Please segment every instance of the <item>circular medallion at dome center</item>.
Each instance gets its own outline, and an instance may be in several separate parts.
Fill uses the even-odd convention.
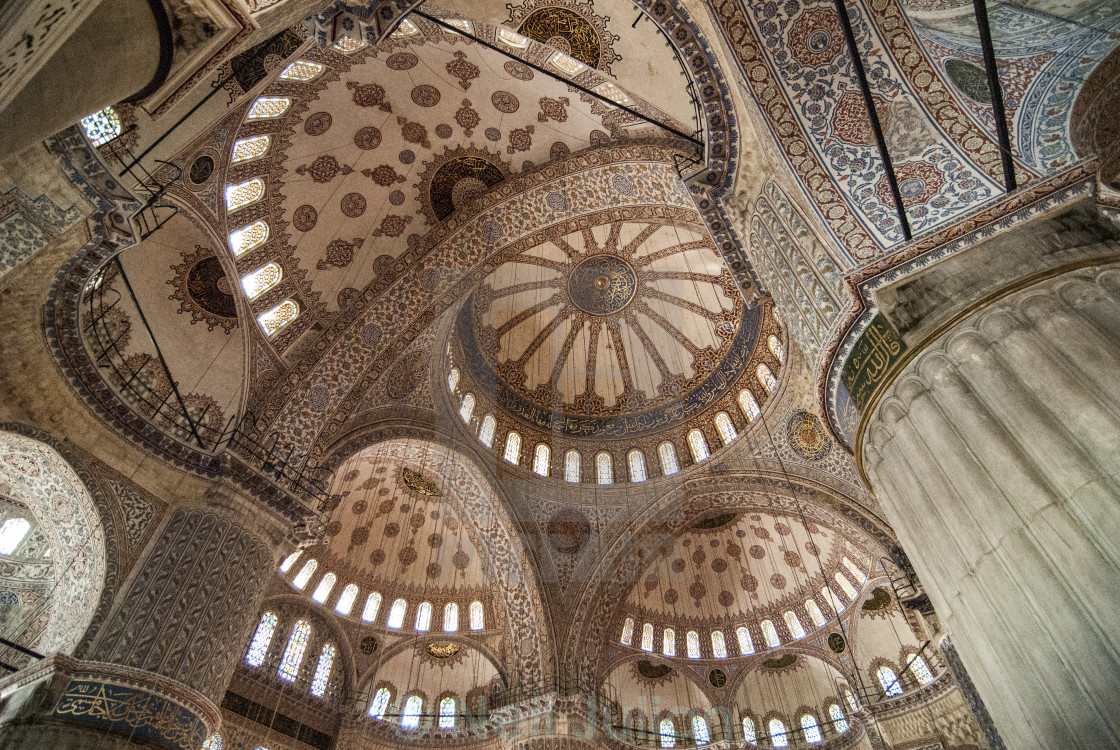
[[[637,276],[630,264],[615,255],[599,254],[583,260],[570,273],[567,284],[569,298],[576,307],[589,314],[601,316],[614,314],[623,310],[634,298],[637,288]]]

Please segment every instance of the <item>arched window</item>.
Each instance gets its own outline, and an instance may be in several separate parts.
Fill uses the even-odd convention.
[[[784,620],[791,635],[796,639],[801,639],[806,636],[806,632],[796,613],[791,610],[787,610],[783,615]]]
[[[925,660],[919,655],[915,655],[909,663],[909,669],[921,685],[929,684],[934,678]]]
[[[313,559],[306,562],[294,579],[293,578],[292,584],[296,589],[300,590],[304,589],[317,568],[317,561]]]
[[[407,607],[406,599],[400,598],[393,602],[390,609],[386,624],[390,629],[398,629],[402,627]]]
[[[672,719],[666,718],[661,721],[659,726],[660,744],[661,748],[668,749],[674,748],[676,743],[675,730]]]
[[[839,586],[848,597],[850,601],[854,602],[858,598],[858,593],[848,580],[840,571],[835,571],[834,578]]]
[[[763,386],[767,392],[773,394],[777,389],[778,385],[774,376],[769,367],[765,364],[759,364],[757,370],[757,377],[759,381]]]
[[[445,697],[440,701],[439,710],[439,729],[454,729],[456,721],[456,709],[454,697]]]
[[[633,617],[627,617],[624,621],[620,639],[621,644],[628,646],[632,644],[632,641],[635,624]]]
[[[303,550],[297,550],[286,557],[282,562],[279,568],[280,573],[287,573],[298,559],[301,555]]]
[[[644,623],[642,630],[642,634],[640,647],[643,651],[652,652],[653,648],[654,626],[650,623]]]
[[[822,627],[827,623],[818,605],[814,599],[808,599],[805,603],[805,607],[815,627]]]
[[[327,573],[321,580],[313,593],[312,598],[314,601],[321,604],[325,602],[336,581],[336,575],[332,573]]]
[[[738,436],[737,432],[729,415],[725,412],[720,412],[715,419],[715,424],[724,446],[730,445]]]
[[[671,628],[664,628],[663,635],[662,650],[664,656],[675,657],[675,631]]]
[[[785,356],[784,347],[776,335],[770,335],[768,339],[768,347],[779,363],[784,364]]]
[[[282,302],[268,311],[258,316],[258,321],[266,335],[272,335],[295,319],[299,314],[299,305],[290,299]]]
[[[350,584],[345,587],[336,604],[335,610],[342,615],[349,615],[351,611],[359,590],[357,585]]]
[[[265,193],[265,184],[261,178],[253,178],[242,182],[227,185],[225,191],[225,201],[228,212],[235,211],[262,198]]]
[[[842,711],[839,705],[834,703],[828,707],[828,712],[834,728],[834,731],[839,734],[847,731],[848,724]]]
[[[254,249],[262,244],[269,238],[269,225],[261,219],[232,232],[229,236],[230,248],[236,258],[250,250]]]
[[[844,612],[845,607],[841,600],[834,593],[829,586],[824,586],[821,591],[822,596],[827,604],[832,607],[837,614]]]
[[[93,146],[98,147],[107,143],[120,136],[122,131],[121,119],[113,107],[107,107],[80,120],[83,130]]]
[[[686,644],[687,654],[689,658],[694,659],[700,658],[700,643],[698,633],[694,629],[686,632]]]
[[[581,478],[581,457],[578,451],[574,450],[568,450],[565,455],[565,481],[572,483],[578,483]]]
[[[742,724],[744,739],[748,742],[753,743],[757,743],[757,738],[755,726],[753,720],[749,717],[743,717]]]
[[[7,555],[11,555],[18,547],[28,533],[31,527],[30,522],[23,518],[7,518],[0,527],[0,554]]]
[[[368,596],[362,612],[362,620],[366,622],[373,622],[376,618],[381,604],[382,598],[381,593],[375,592]]]
[[[537,445],[534,452],[534,460],[533,471],[540,476],[545,477],[549,476],[550,452],[549,446],[542,443]]]
[[[760,416],[761,412],[760,408],[752,392],[748,389],[744,389],[739,393],[738,402],[741,409],[748,420],[748,422],[752,422]]]
[[[739,626],[736,631],[736,635],[739,648],[741,655],[750,655],[755,653],[752,637],[749,630],[746,626]]]
[[[694,462],[698,463],[708,458],[710,454],[706,440],[702,432],[697,429],[693,429],[687,435],[687,440]]]
[[[223,744],[223,739],[220,733],[215,733],[209,737],[203,745],[201,750],[223,750],[224,742]]]
[[[344,54],[351,54],[365,47],[367,43],[363,40],[347,36],[344,36],[339,38],[332,48]]]
[[[369,716],[378,719],[383,718],[388,707],[391,696],[390,689],[383,687],[377,690],[368,710]]]
[[[728,654],[726,644],[724,633],[719,630],[713,630],[710,636],[711,640],[713,656],[717,658],[727,658]]]
[[[456,390],[460,377],[460,372],[456,367],[452,367],[449,372],[447,380],[450,391],[453,392]]]
[[[901,695],[903,690],[895,672],[889,666],[883,665],[878,668],[876,674],[879,681],[887,697]]]
[[[449,602],[445,606],[443,618],[443,628],[444,632],[451,633],[457,632],[459,625],[459,612],[457,603],[453,602]]]
[[[853,693],[849,689],[845,687],[843,691],[845,698],[852,712],[858,712],[859,708]]]
[[[769,726],[769,732],[773,747],[788,747],[788,739],[786,733],[786,728],[783,722],[779,719],[770,719]]]
[[[762,620],[759,624],[767,646],[771,648],[778,648],[781,644],[775,627],[770,620]]]
[[[473,631],[481,631],[484,627],[484,614],[482,602],[477,601],[473,601],[469,608],[469,613],[470,629]]]
[[[323,64],[305,60],[297,60],[285,67],[279,77],[282,80],[289,80],[302,82],[310,81],[317,77],[323,72],[324,68]]]
[[[423,700],[418,696],[414,695],[408,697],[403,708],[401,717],[400,726],[405,729],[414,729],[418,728],[423,705]]]
[[[530,39],[508,29],[503,27],[498,27],[498,36],[501,41],[509,46],[521,49],[528,47]]]
[[[867,578],[866,574],[854,563],[846,556],[841,559],[843,564],[856,580],[857,582],[862,583],[866,582]]]
[[[427,632],[430,628],[432,612],[432,605],[425,601],[420,604],[417,610],[415,622],[415,630],[419,632]]]
[[[246,661],[250,666],[259,667],[263,662],[278,622],[277,616],[272,612],[266,612],[262,617],[251,642],[246,657]]]
[[[259,135],[240,139],[235,142],[232,153],[232,163],[238,163],[261,157],[267,152],[270,146],[270,135]]]
[[[247,119],[270,119],[282,116],[291,107],[291,100],[286,97],[260,97],[254,102],[247,115]]]
[[[301,618],[295,624],[286,647],[277,673],[281,679],[291,682],[296,678],[306,650],[311,630],[309,623]]]
[[[468,393],[463,398],[459,412],[459,414],[464,423],[469,423],[475,404],[475,398],[472,393]]]
[[[336,652],[334,645],[328,643],[324,645],[321,651],[312,680],[311,689],[311,694],[320,698],[324,695]]]
[[[269,263],[264,266],[242,277],[243,290],[249,299],[253,299],[277,284],[281,279],[283,270],[275,263]]]
[[[659,458],[663,475],[673,475],[679,472],[679,466],[673,444],[669,442],[663,442],[658,449]]]
[[[822,735],[816,718],[811,714],[802,714],[800,720],[801,726],[806,742],[813,744],[822,742]]]
[[[479,441],[487,447],[491,448],[496,429],[496,419],[491,415],[486,415],[483,419],[479,434]]]
[[[505,460],[513,465],[517,465],[519,461],[521,442],[521,437],[517,432],[511,431],[508,434],[505,446],[504,455]]]
[[[643,452],[637,449],[633,449],[628,454],[628,459],[630,478],[630,482],[642,482],[646,480],[647,476]]]
[[[610,454],[606,452],[600,452],[596,457],[596,471],[598,484],[603,485],[607,485],[613,483],[613,471],[612,458]]]
[[[710,735],[706,720],[701,716],[695,714],[692,718],[692,729],[695,742],[697,746],[705,745],[710,742]]]

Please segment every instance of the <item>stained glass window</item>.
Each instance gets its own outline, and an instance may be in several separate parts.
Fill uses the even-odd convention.
[[[583,71],[586,67],[583,63],[561,52],[557,52],[552,55],[549,61],[555,67],[569,76],[574,76]]]
[[[81,124],[87,137],[95,147],[105,144],[121,135],[122,127],[120,118],[114,108],[108,107],[82,119]]]
[[[475,397],[470,392],[464,396],[459,412],[459,414],[464,423],[469,423],[475,404]]]
[[[609,82],[605,82],[595,87],[594,91],[598,94],[616,103],[628,106],[632,104],[633,100],[620,88],[613,83]]]
[[[414,729],[418,728],[422,709],[422,699],[418,696],[413,695],[408,697],[406,701],[402,712],[400,724],[403,729]]]
[[[366,622],[372,622],[376,619],[382,599],[380,592],[374,592],[368,596],[362,612],[362,620]]]
[[[493,440],[496,429],[496,419],[491,415],[487,415],[482,422],[479,434],[479,439],[481,443],[488,447],[492,447]]]
[[[265,190],[264,182],[259,178],[254,178],[240,183],[226,185],[225,194],[225,201],[228,211],[232,212],[252,203],[263,197]]]
[[[224,745],[222,737],[220,733],[215,733],[209,737],[203,745],[201,750],[223,750],[223,745]]]
[[[503,27],[499,27],[497,33],[499,38],[506,44],[516,48],[523,49],[529,45],[530,39]]]
[[[834,578],[844,593],[848,596],[849,600],[854,602],[858,596],[857,592],[850,582],[840,571],[835,571]]]
[[[769,367],[765,364],[759,364],[757,370],[757,377],[759,381],[767,391],[772,394],[777,390],[778,385],[776,380]]]
[[[643,453],[637,449],[633,449],[628,454],[628,459],[630,478],[631,482],[643,482],[647,479],[644,457]]]
[[[269,119],[282,116],[291,107],[291,100],[286,97],[260,97],[254,103],[248,112],[247,119]]]
[[[361,49],[366,46],[366,41],[347,36],[341,36],[331,47],[340,53],[349,55]]]
[[[295,624],[284,652],[278,671],[279,677],[286,681],[294,681],[299,671],[309,640],[311,629],[309,624],[306,620],[300,619]]]
[[[635,623],[632,617],[625,618],[621,634],[620,642],[624,645],[631,646]]]
[[[741,409],[749,422],[752,422],[760,416],[761,412],[760,408],[752,392],[748,389],[744,389],[739,393],[738,402]]]
[[[581,463],[581,457],[578,451],[574,450],[568,450],[565,455],[565,481],[572,483],[577,483],[580,481]]]
[[[354,584],[350,584],[345,587],[336,604],[335,610],[342,615],[349,615],[351,611],[359,591],[358,586]]]
[[[425,601],[420,604],[417,610],[415,622],[415,630],[419,632],[427,632],[430,628],[432,612],[432,605]]]
[[[739,648],[741,655],[749,655],[755,652],[753,644],[753,640],[749,630],[746,626],[739,626],[736,631],[736,635]]]
[[[805,714],[801,716],[800,722],[806,741],[813,744],[822,742],[822,735],[816,719],[812,714]]]
[[[814,599],[808,599],[805,603],[805,607],[812,621],[816,627],[822,627],[826,624],[826,620],[824,617],[822,612]]]
[[[822,596],[827,604],[832,607],[837,614],[844,612],[845,607],[842,601],[834,593],[829,586],[826,586],[821,589]]]
[[[299,315],[299,307],[293,300],[285,300],[270,310],[262,314],[257,318],[266,335],[271,335],[287,325]]]
[[[266,612],[262,617],[253,637],[246,656],[246,661],[250,666],[259,667],[263,662],[278,622],[277,616],[271,612]]]
[[[439,712],[439,729],[454,729],[456,721],[456,711],[455,700],[450,697],[445,697],[440,701]]]
[[[658,447],[658,452],[663,475],[675,475],[679,470],[679,466],[676,455],[674,446],[669,442],[664,442]]]
[[[705,745],[710,742],[710,735],[706,720],[701,716],[695,714],[692,718],[692,730],[694,739],[697,746]]]
[[[446,19],[446,23],[460,29],[468,34],[473,33],[473,25],[469,20],[463,19]]]
[[[7,555],[11,555],[18,547],[30,530],[31,526],[30,522],[23,518],[7,518],[0,527],[0,554]]]
[[[859,709],[853,693],[845,687],[843,690],[844,695],[847,702],[853,712],[858,712]]]
[[[232,232],[229,236],[230,247],[235,256],[239,256],[246,252],[259,246],[266,241],[269,235],[269,225],[262,220],[257,220],[246,226]]]
[[[765,641],[768,647],[773,648],[778,648],[781,644],[775,627],[770,620],[762,620],[759,624]]]
[[[666,749],[670,749],[675,747],[675,731],[673,723],[671,719],[667,718],[661,721],[659,726],[660,746]]]
[[[663,635],[662,649],[663,655],[671,657],[675,656],[675,631],[671,628],[664,628]]]
[[[297,550],[286,557],[282,562],[279,568],[280,573],[287,573],[302,554],[302,550]]]
[[[596,457],[596,471],[598,484],[603,485],[607,485],[613,483],[613,475],[612,458],[610,454],[606,452],[600,452]]]
[[[654,628],[651,623],[645,623],[642,630],[641,645],[641,650],[648,652],[652,652],[653,648]]]
[[[902,694],[903,690],[895,672],[889,666],[883,665],[878,668],[876,674],[879,681],[884,691],[887,696],[897,696]]]
[[[750,717],[743,717],[742,723],[744,738],[747,742],[754,743],[757,741],[757,737],[754,722]]]
[[[235,142],[232,154],[232,162],[237,163],[246,161],[263,156],[268,150],[270,146],[270,135],[260,135],[239,139]]]
[[[506,461],[514,465],[519,463],[521,440],[521,436],[516,432],[511,431],[507,436],[504,453],[504,457]]]
[[[544,444],[538,444],[535,449],[534,454],[534,458],[533,471],[543,477],[547,477],[549,473],[550,453],[550,447]]]
[[[726,644],[724,633],[720,630],[716,630],[711,633],[711,639],[713,655],[717,658],[727,658],[728,654]]]
[[[311,598],[318,603],[324,603],[326,600],[336,581],[336,575],[332,573],[328,573],[321,579]]]
[[[305,60],[297,60],[285,67],[279,77],[282,80],[288,80],[302,82],[310,81],[317,77],[323,72],[324,68],[323,64]]]
[[[934,678],[925,660],[920,655],[913,657],[909,664],[909,669],[920,684],[925,685],[933,681]]]
[[[392,694],[388,688],[382,687],[377,690],[371,703],[368,712],[369,716],[378,719],[383,718],[387,709]]]
[[[398,629],[402,627],[407,607],[407,603],[402,597],[393,602],[391,606],[386,625],[390,628],[394,629]]]
[[[831,704],[828,709],[829,716],[833,724],[834,730],[838,733],[846,732],[849,727],[842,710],[838,704]]]
[[[452,367],[448,375],[448,383],[449,389],[453,392],[456,390],[460,377],[459,369]]]
[[[300,590],[304,589],[317,568],[317,561],[313,559],[306,562],[299,572],[293,580],[292,584],[296,589]]]
[[[770,335],[768,341],[768,347],[778,361],[780,363],[784,364],[785,356],[784,347],[776,335]]]
[[[720,435],[722,441],[725,446],[728,445],[736,439],[738,435],[730,417],[726,412],[720,412],[715,419],[715,424]]]
[[[694,462],[698,463],[708,458],[710,454],[706,440],[702,432],[697,429],[693,429],[687,435],[687,439]]]
[[[687,654],[689,658],[696,659],[700,658],[700,645],[698,632],[694,630],[691,630],[686,633],[686,644]]]
[[[443,631],[449,633],[453,633],[458,630],[459,622],[459,612],[457,603],[451,602],[445,605],[443,619]]]
[[[242,279],[243,290],[249,299],[253,299],[277,284],[282,279],[282,271],[279,265],[270,262],[264,266],[246,275]]]
[[[796,639],[801,639],[806,636],[806,632],[796,613],[791,610],[787,610],[783,615],[784,620],[791,635]]]
[[[859,583],[862,583],[866,582],[867,578],[866,574],[854,563],[846,556],[841,561],[846,568]]]
[[[396,37],[400,37],[411,36],[420,33],[420,29],[408,19],[406,18],[401,21],[396,30],[392,32],[391,36]]]
[[[320,698],[324,695],[328,682],[336,651],[334,646],[328,643],[324,645],[321,651],[312,680],[311,689],[311,694]]]
[[[478,601],[474,601],[470,606],[469,611],[469,615],[470,627],[472,631],[481,631],[484,627],[484,613],[482,603]]]
[[[788,740],[786,734],[786,729],[784,723],[779,719],[770,719],[769,726],[769,731],[773,747],[784,747],[788,746]]]

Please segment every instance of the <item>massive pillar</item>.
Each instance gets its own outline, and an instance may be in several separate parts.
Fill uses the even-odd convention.
[[[1120,630],[1115,623],[1120,607],[1120,265],[1100,265],[1056,274],[960,318],[919,348],[884,389],[861,429],[863,467],[928,591],[1006,745],[1013,750],[1120,747]]]

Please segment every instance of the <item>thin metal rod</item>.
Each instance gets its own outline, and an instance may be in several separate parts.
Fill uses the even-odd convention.
[[[881,123],[877,114],[864,67],[857,45],[848,12],[844,0],[835,0],[835,6],[840,18],[849,53],[863,97],[887,180],[906,241],[912,240],[912,234],[899,189],[897,180],[888,151]]]
[[[1014,162],[1011,150],[1010,138],[1001,85],[999,81],[999,73],[989,23],[986,0],[972,0],[982,48],[988,85],[996,127],[1005,182],[1006,191],[1011,192],[1017,188]]]
[[[34,658],[40,659],[44,658],[43,655],[4,638],[0,637],[0,644]]]
[[[665,130],[692,143],[700,149],[704,149],[704,143],[672,127],[561,76],[545,68],[513,54],[483,39],[419,10],[413,10],[412,14],[417,15],[455,33],[470,39],[498,53],[591,96],[611,106],[622,110],[642,120]]]

